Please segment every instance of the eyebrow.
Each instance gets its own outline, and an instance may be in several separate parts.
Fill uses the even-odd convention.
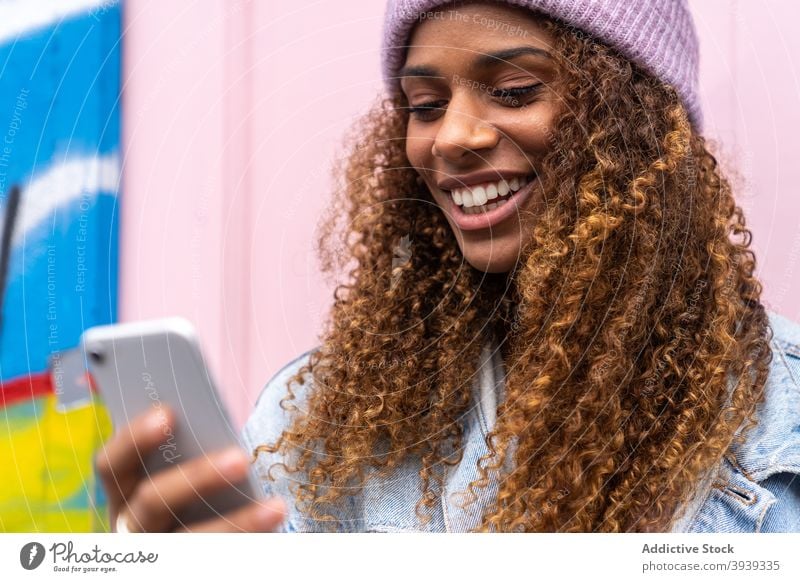
[[[475,66],[479,68],[487,68],[500,62],[508,61],[520,56],[530,54],[541,57],[552,58],[551,54],[545,50],[540,48],[529,46],[520,46],[489,53],[479,55],[474,62]],[[416,76],[425,77],[444,77],[433,67],[422,65],[416,66],[404,66],[398,71],[397,78]]]

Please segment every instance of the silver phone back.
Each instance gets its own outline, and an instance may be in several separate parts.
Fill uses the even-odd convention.
[[[181,317],[145,321],[94,327],[84,331],[81,342],[88,369],[110,414],[116,431],[125,430],[131,419],[147,410],[159,412],[168,405],[176,418],[174,430],[163,423],[164,440],[158,449],[143,457],[147,474],[152,475],[165,468],[240,443],[237,431],[231,422],[204,360],[192,325]],[[179,516],[187,522],[219,515],[260,497],[254,478],[251,473],[247,481],[200,500]]]

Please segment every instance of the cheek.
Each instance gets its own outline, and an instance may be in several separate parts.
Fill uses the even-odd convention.
[[[417,132],[408,132],[406,135],[405,147],[406,155],[411,165],[415,167],[426,167],[430,165],[429,161],[426,157],[431,155],[431,137]]]
[[[557,114],[557,110],[549,104],[539,104],[528,116],[518,116],[504,124],[503,130],[516,148],[522,151],[545,152],[550,148],[554,137],[553,133]]]

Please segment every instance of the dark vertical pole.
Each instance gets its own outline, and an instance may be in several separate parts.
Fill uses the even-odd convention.
[[[3,318],[3,308],[8,275],[10,258],[14,227],[18,211],[21,193],[19,186],[13,185],[10,190],[3,220],[2,240],[0,242],[0,349],[2,346]]]

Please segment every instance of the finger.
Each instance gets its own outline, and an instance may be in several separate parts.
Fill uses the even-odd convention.
[[[257,502],[220,517],[197,523],[182,525],[174,531],[179,532],[206,533],[245,532],[271,532],[276,530],[285,519],[287,512],[285,502],[276,496],[263,502]]]
[[[108,497],[110,509],[114,512],[126,497],[131,494],[143,472],[143,458],[165,440],[174,420],[172,412],[165,406],[157,411],[153,410],[135,417],[129,424],[122,427],[115,434],[101,449],[95,457],[96,469]]]
[[[224,451],[186,461],[170,469],[164,470],[149,478],[141,480],[127,500],[128,518],[132,528],[142,531],[167,531],[172,529],[180,512],[188,506],[214,492],[230,487],[246,478],[249,467],[249,459],[240,448],[234,447]]]

